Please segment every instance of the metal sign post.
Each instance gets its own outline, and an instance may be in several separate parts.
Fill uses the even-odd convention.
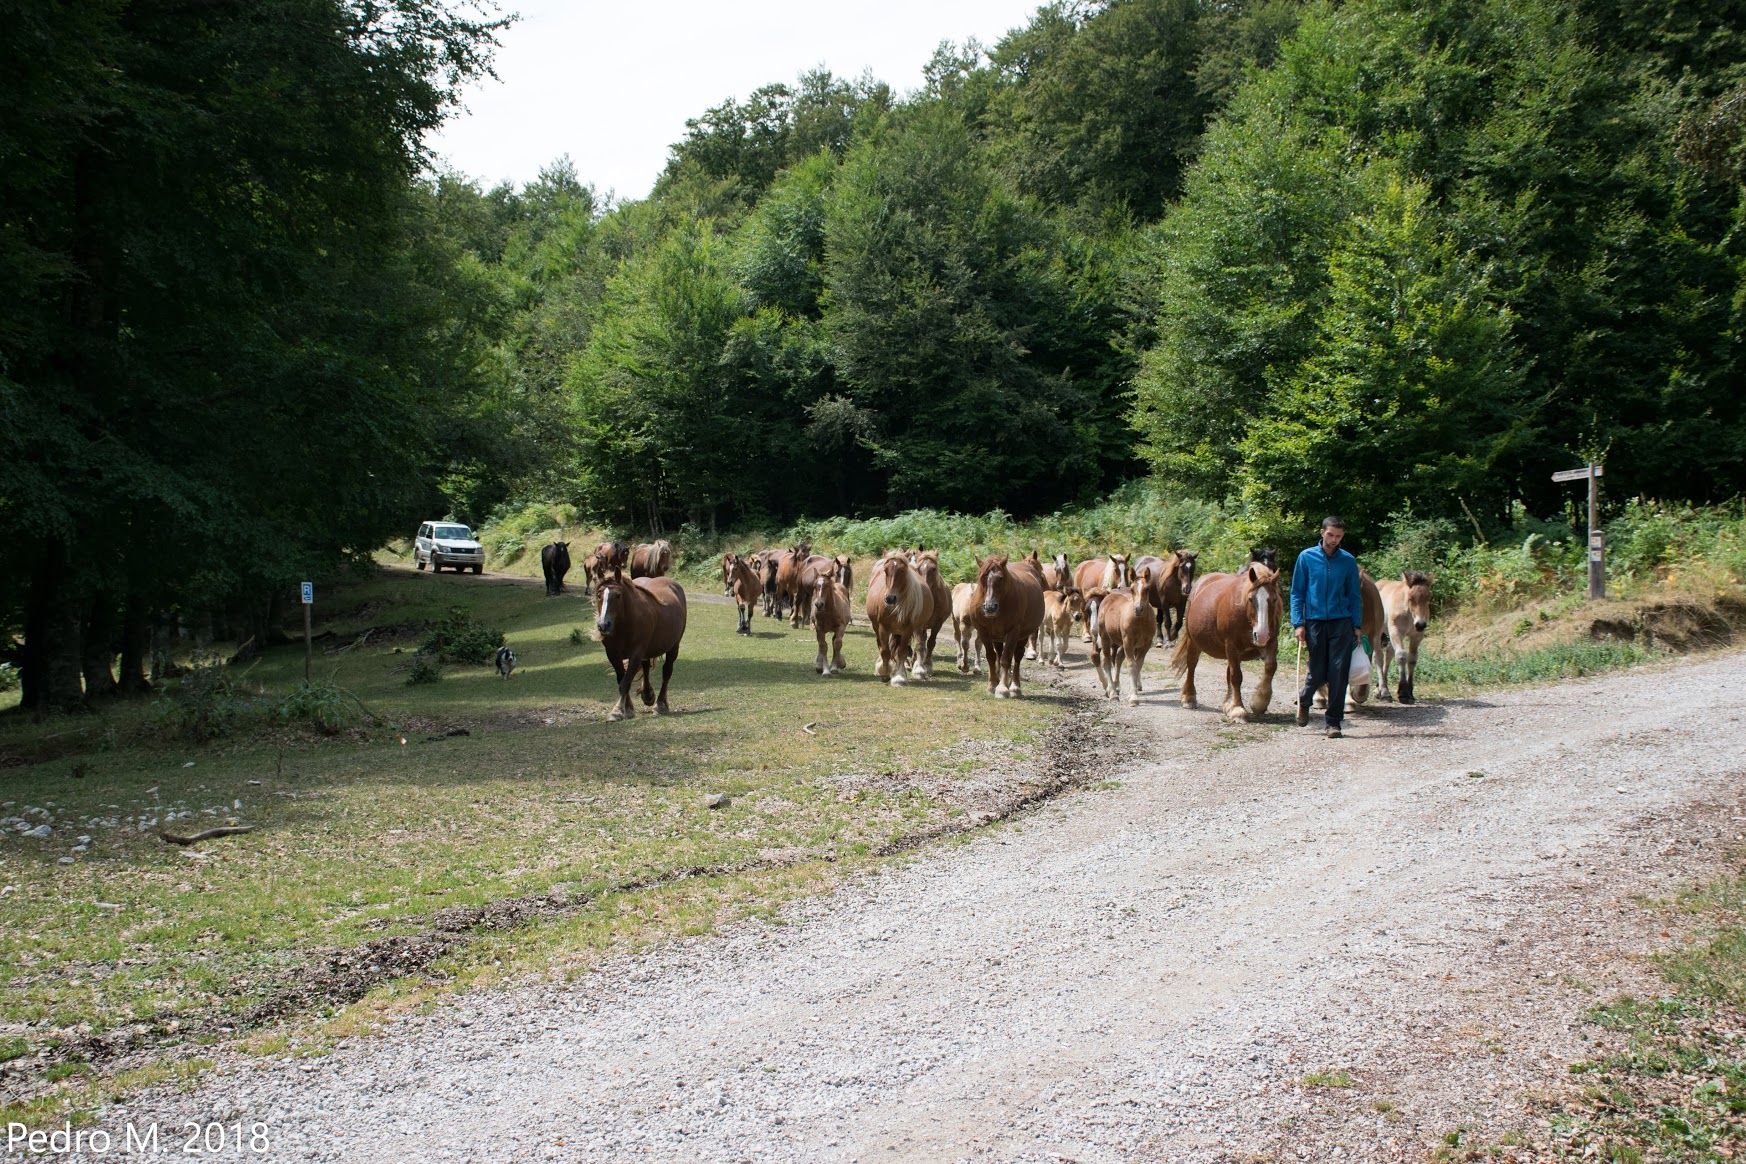
[[[1604,563],[1604,533],[1598,526],[1598,479],[1604,475],[1604,464],[1591,463],[1580,469],[1566,470],[1551,475],[1554,482],[1566,482],[1586,479],[1588,483],[1588,560],[1589,598],[1594,599],[1605,598]]]
[[[311,613],[314,600],[313,583],[305,581],[301,583],[301,599],[304,617],[306,654],[305,665],[305,680],[306,686],[311,683],[312,660],[312,642]]]

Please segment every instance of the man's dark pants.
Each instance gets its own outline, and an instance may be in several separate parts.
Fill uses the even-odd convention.
[[[1341,725],[1347,689],[1351,655],[1354,645],[1354,629],[1350,619],[1306,620],[1304,624],[1307,638],[1304,648],[1307,658],[1307,677],[1305,685],[1298,697],[1300,706],[1307,707],[1318,688],[1325,684],[1328,688],[1326,723],[1331,729]]]

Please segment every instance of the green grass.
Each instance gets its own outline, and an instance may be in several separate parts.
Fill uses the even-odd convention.
[[[1427,651],[1421,655],[1414,683],[1423,694],[1436,695],[1447,689],[1466,689],[1524,684],[1582,677],[1619,669],[1664,657],[1660,653],[1631,642],[1576,640],[1518,653],[1496,652],[1480,656],[1450,656]]]
[[[812,890],[893,840],[953,818],[953,788],[985,767],[1016,774],[1039,732],[1063,715],[1066,700],[1038,684],[1025,702],[996,701],[954,671],[899,691],[873,680],[871,636],[857,627],[844,646],[852,670],[828,680],[813,673],[814,637],[759,618],[752,638],[735,635],[733,607],[695,603],[670,694],[674,715],[606,724],[613,682],[598,642],[572,643],[571,628],[592,625],[589,607],[571,595],[547,600],[539,587],[487,579],[392,572],[322,598],[318,628],[338,630],[328,647],[352,643],[363,629],[434,621],[458,604],[505,633],[521,664],[507,683],[486,666],[447,665],[441,682],[408,688],[404,669],[421,634],[415,629],[315,660],[316,675],[354,696],[353,726],[332,737],[271,713],[302,681],[302,645],[271,650],[236,683],[255,703],[232,734],[200,746],[175,737],[150,701],[40,725],[0,716],[0,754],[37,762],[4,769],[4,816],[48,806],[56,823],[50,839],[0,838],[0,877],[7,923],[0,931],[0,1045],[17,1059],[80,1023],[98,1034],[135,1023],[160,1042],[229,1024],[322,950],[425,929],[436,910],[560,891],[593,901],[573,915],[489,935],[448,956],[440,968],[460,982],[491,982],[515,975],[571,973],[613,945],[694,931]],[[192,814],[168,826],[186,832],[236,818],[259,831],[176,850],[140,827],[173,811]],[[624,893],[613,887],[686,868],[761,868]],[[60,865],[80,834],[93,837],[89,852]],[[707,794],[728,793],[731,806],[711,811],[702,802]]]
[[[1701,935],[1681,949],[1656,959],[1672,990],[1666,996],[1644,1000],[1627,996],[1590,1009],[1588,1020],[1623,1037],[1623,1046],[1611,1053],[1570,1066],[1571,1074],[1583,1084],[1580,1098],[1565,1105],[1552,1120],[1553,1135],[1567,1144],[1571,1157],[1587,1154],[1605,1160],[1670,1160],[1702,1162],[1733,1160],[1746,1150],[1746,950],[1746,878],[1727,876],[1683,894],[1673,907],[1684,913],[1700,915]]]
[[[1354,1084],[1352,1076],[1345,1069],[1328,1072],[1315,1072],[1307,1074],[1299,1081],[1303,1088],[1351,1088]]]

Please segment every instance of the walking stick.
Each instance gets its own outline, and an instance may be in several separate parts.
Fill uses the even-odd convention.
[[[1296,641],[1294,636],[1296,648],[1296,683],[1294,689],[1294,700],[1302,700],[1302,641]]]

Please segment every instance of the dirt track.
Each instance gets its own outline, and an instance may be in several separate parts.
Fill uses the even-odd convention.
[[[1630,894],[1663,892],[1706,867],[1746,824],[1740,772],[1746,737],[1746,654],[1679,667],[1353,716],[1342,742],[1277,722],[1289,688],[1288,667],[1272,723],[1234,730],[1156,690],[1120,715],[1146,738],[1117,789],[1085,793],[812,903],[781,926],[758,924],[613,964],[575,988],[486,995],[315,1062],[244,1064],[189,1095],[153,1094],[105,1116],[106,1127],[207,1118],[267,1122],[274,1159],[763,1161],[1417,1159],[1448,1130],[1533,1127],[1524,1096],[1567,1083],[1566,1064],[1592,1054],[1579,1015],[1595,998],[1645,979],[1632,959],[1656,933]],[[1306,1073],[1349,1071],[1351,1088],[1301,1087]],[[1203,667],[1202,697],[1216,701],[1218,677]],[[1082,663],[1063,681],[1087,683]]]

